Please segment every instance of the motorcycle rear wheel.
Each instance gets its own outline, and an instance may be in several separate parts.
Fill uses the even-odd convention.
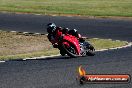
[[[95,50],[93,46],[91,45],[89,45],[89,49],[87,53],[88,56],[94,56],[95,54]]]

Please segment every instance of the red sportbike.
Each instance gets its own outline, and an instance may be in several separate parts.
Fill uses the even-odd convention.
[[[86,42],[84,38],[76,39],[78,38],[74,36],[69,34],[60,32],[58,30],[57,35],[57,39],[58,43],[57,41],[58,47],[59,51],[60,49],[60,54],[63,56],[67,54],[67,55],[71,57],[86,56],[93,56],[96,54],[94,53],[95,49],[94,48],[90,43]]]

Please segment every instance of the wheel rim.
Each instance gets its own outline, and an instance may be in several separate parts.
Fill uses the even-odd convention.
[[[72,53],[75,54],[76,54],[76,51],[75,50],[71,45],[67,50]]]

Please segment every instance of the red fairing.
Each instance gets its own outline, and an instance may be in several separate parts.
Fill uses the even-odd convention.
[[[75,46],[76,51],[79,56],[80,54],[80,47],[79,42],[76,37],[68,34],[65,34],[63,37],[62,43],[68,46],[70,46],[69,42]],[[56,31],[55,35],[56,33],[55,37],[55,41],[58,43],[60,41],[58,41],[61,36],[62,36],[63,32],[62,33],[62,28],[58,27],[57,26],[55,33]],[[67,41],[68,41],[68,42],[67,43]]]
[[[66,35],[63,37],[63,41],[68,41],[68,42],[72,43],[75,47],[77,54],[80,55],[80,47],[79,42],[76,37],[75,37],[71,35]],[[66,42],[64,42],[64,43],[65,43]]]
[[[59,38],[60,37],[62,36],[62,31],[61,27],[57,27],[55,33],[56,31],[56,36],[55,39],[57,43]]]
[[[65,42],[62,43],[68,47],[70,47],[69,43],[65,41]]]

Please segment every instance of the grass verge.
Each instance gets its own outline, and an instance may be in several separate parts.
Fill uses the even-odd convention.
[[[0,31],[0,60],[4,60],[17,59],[28,58],[41,56],[45,56],[59,54],[59,53],[58,49],[54,49],[51,44],[48,40],[46,35],[28,35],[20,34],[15,32],[15,33],[3,31]],[[122,46],[127,44],[127,42],[123,41],[114,41],[106,39],[96,39],[92,38],[94,39],[88,39],[85,41],[90,41],[92,43],[96,50],[103,49],[112,48]]]
[[[122,41],[116,40],[115,41],[110,39],[103,39],[91,38],[93,39],[89,39],[86,41],[90,41],[93,46],[94,46],[96,50],[105,49],[113,48],[123,46],[127,44],[127,42],[126,41]]]
[[[93,16],[124,16],[131,17],[132,15],[132,1],[130,0],[0,0],[0,11],[14,12],[29,13],[46,14],[58,14],[56,15],[65,14],[76,15]]]

